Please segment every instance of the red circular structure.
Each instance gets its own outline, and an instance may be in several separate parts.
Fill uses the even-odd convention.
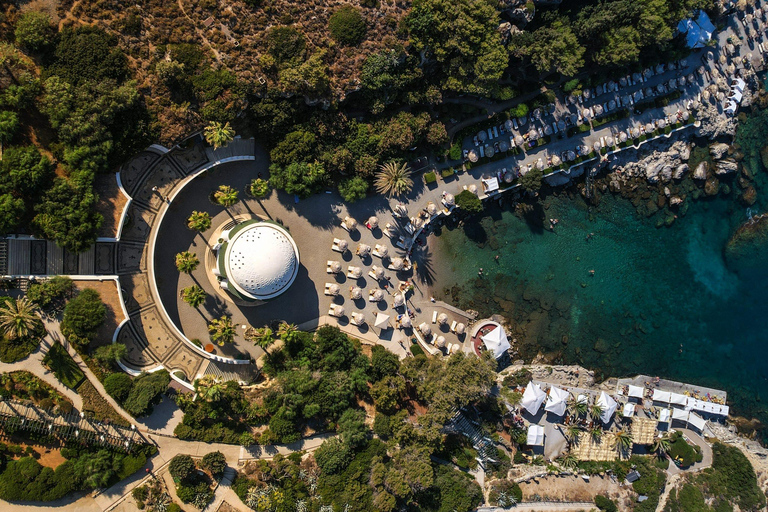
[[[213,353],[214,349],[214,345],[209,343],[210,344],[205,345],[204,350],[209,353]]]
[[[486,322],[479,328],[471,339],[472,343],[475,353],[479,356],[481,355],[482,351],[486,350],[482,337],[487,334],[494,330],[498,325],[497,323],[493,322]]]

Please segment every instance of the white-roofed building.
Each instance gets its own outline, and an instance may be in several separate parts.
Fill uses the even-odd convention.
[[[492,331],[482,337],[485,347],[489,350],[493,352],[496,359],[500,358],[510,349],[510,345],[504,329],[499,325]]]
[[[297,246],[288,232],[280,225],[270,221],[248,220],[221,234],[219,238],[223,240],[217,252],[216,266],[212,273],[218,277],[221,287],[240,299],[251,302],[270,299],[278,296],[287,290],[295,280],[299,269],[299,254]]]
[[[545,406],[545,410],[559,416],[564,416],[567,406],[567,401],[569,397],[569,393],[553,385],[549,390],[549,394],[547,398],[547,402]]]
[[[526,444],[530,446],[540,446],[544,444],[544,429],[541,425],[531,424],[528,429]]]
[[[535,415],[537,414],[542,404],[547,396],[538,384],[535,384],[531,381],[526,387],[521,402],[522,407],[526,409],[530,414]]]
[[[599,399],[598,397],[597,405],[601,407],[602,411],[601,417],[601,421],[605,424],[609,423],[617,408],[617,403],[614,399],[604,392],[601,392]]]

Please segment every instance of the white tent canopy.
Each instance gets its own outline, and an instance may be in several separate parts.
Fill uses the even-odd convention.
[[[624,405],[623,412],[623,416],[626,417],[630,417],[634,416],[635,412],[635,404],[629,402]]]
[[[610,421],[617,408],[617,402],[611,397],[604,392],[602,392],[596,404],[602,408],[601,422],[608,424]]]
[[[669,422],[670,416],[670,410],[668,409],[662,409],[660,412],[659,417],[659,421],[663,423],[665,423]]]
[[[706,425],[706,420],[697,414],[693,412],[691,412],[688,419],[688,423],[696,428],[697,430],[702,431]]]
[[[529,413],[533,415],[537,414],[541,406],[547,395],[538,384],[535,384],[531,381],[526,387],[522,399],[521,404]]]
[[[687,397],[684,395],[679,394],[675,393],[671,393],[670,396],[670,403],[672,404],[684,406],[687,404]]]
[[[532,446],[539,446],[544,444],[544,428],[539,425],[533,424],[529,426],[527,437],[527,445]]]
[[[666,391],[663,391],[658,389],[654,389],[653,394],[653,398],[652,396],[653,401],[668,403],[670,402],[670,393]]]
[[[389,315],[381,313],[377,313],[374,325],[374,327],[382,329],[387,329],[389,326]]]
[[[672,419],[677,420],[685,421],[686,422],[688,421],[689,413],[688,411],[681,409],[672,409]]]
[[[644,396],[644,388],[638,386],[630,385],[628,387],[628,396],[630,397],[639,398],[643,398]]]
[[[487,349],[492,351],[496,359],[498,359],[503,356],[510,347],[505,331],[501,326],[497,326],[494,330],[482,337],[482,339]]]
[[[557,387],[553,386],[550,389],[545,408],[545,410],[559,416],[565,415],[569,393]]]

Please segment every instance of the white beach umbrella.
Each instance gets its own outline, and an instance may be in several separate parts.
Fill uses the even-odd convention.
[[[682,115],[682,119],[685,121],[687,121],[689,119],[690,115],[688,111],[686,110],[687,111],[683,111]]]
[[[523,126],[527,124],[527,116],[522,116],[518,118],[518,124],[521,126]]]
[[[405,300],[404,296],[400,293],[394,295],[392,307],[395,308],[401,307],[405,304]]]
[[[413,325],[412,324],[410,317],[406,314],[405,314],[401,316],[400,321],[400,327],[403,328],[409,328]]]
[[[588,146],[584,145],[582,145],[580,151],[582,155],[585,155],[589,153],[590,152],[590,148]]]
[[[614,139],[611,135],[605,137],[606,146],[609,147],[615,146],[614,145]]]
[[[374,275],[375,279],[380,280],[384,279],[385,273],[384,269],[383,268],[376,265],[372,265],[371,271]]]
[[[708,89],[704,89],[701,93],[701,95],[702,99],[706,101],[710,99],[710,92]]]
[[[393,212],[394,214],[399,217],[404,217],[408,215],[407,208],[402,204],[398,204],[394,207]]]
[[[344,222],[344,224],[349,231],[353,231],[357,229],[358,224],[356,220],[350,217],[345,217]]]
[[[480,141],[481,142],[485,142],[487,139],[487,134],[485,130],[482,130],[478,132],[477,136]]]
[[[590,110],[585,108],[582,112],[582,116],[587,119],[589,119],[591,116],[592,115]]]
[[[486,145],[484,149],[486,157],[490,158],[491,156],[492,158],[495,153],[495,151],[493,147],[489,145]]]
[[[647,133],[651,133],[654,129],[653,125],[651,123],[647,123],[645,126],[645,132]]]
[[[371,253],[371,248],[368,244],[359,243],[356,250],[356,254],[363,258],[367,256]]]
[[[384,313],[378,312],[375,317],[374,327],[384,330],[389,328],[389,322],[390,316]]]
[[[427,337],[431,335],[431,329],[429,325],[425,323],[421,323],[418,328],[419,328],[419,330],[423,336]]]
[[[613,110],[616,108],[616,104],[615,100],[610,100],[608,103],[608,108],[609,110]]]
[[[537,140],[539,137],[538,133],[535,129],[531,129],[528,135],[529,135],[529,139],[533,140]]]
[[[548,124],[544,126],[544,134],[548,136],[552,134],[552,129],[549,124]]]
[[[562,163],[560,157],[557,155],[553,155],[552,158],[552,165],[555,166],[559,165]]]
[[[437,213],[438,209],[434,202],[429,201],[426,207],[426,209],[427,213],[431,216],[435,215]]]
[[[564,120],[563,119],[559,119],[557,123],[558,129],[561,131],[565,131],[566,129],[566,124]]]
[[[664,85],[663,84],[659,84],[658,83],[657,88],[658,93],[662,94],[662,93],[666,92],[666,89]]]
[[[518,135],[516,135],[514,139],[516,145],[522,147],[524,143],[524,140],[522,136]]]
[[[593,144],[593,148],[595,151],[599,151],[601,148],[602,147],[600,141],[595,141]]]
[[[602,115],[603,111],[603,109],[602,105],[598,104],[597,104],[594,106],[594,110],[596,115]]]
[[[341,272],[342,267],[340,262],[338,261],[331,261],[329,265],[329,269],[330,269],[332,273],[337,273]]]
[[[420,229],[423,225],[423,220],[419,217],[410,217],[410,222],[416,230]]]
[[[566,155],[568,161],[572,161],[576,159],[576,155],[574,151],[569,149]]]
[[[348,250],[348,244],[347,240],[343,239],[342,239],[336,244],[339,249],[342,252],[346,252],[344,251]]]
[[[625,77],[621,77],[619,81],[620,86],[622,87],[626,87],[627,85],[627,80]]]
[[[468,156],[470,162],[475,163],[478,161],[479,157],[476,151],[474,149],[469,151]]]
[[[724,101],[725,97],[725,94],[722,92],[718,92],[717,94],[717,98],[720,102]]]
[[[627,134],[623,131],[618,134],[619,140],[621,143],[626,142],[627,138]]]
[[[687,65],[687,59],[683,58],[678,62],[678,68],[681,69],[685,68]]]
[[[589,99],[591,97],[591,93],[590,89],[586,89],[583,91],[583,95],[585,99]]]
[[[510,132],[512,131],[514,127],[512,121],[510,120],[506,120],[505,122],[505,126],[506,130]]]
[[[458,323],[456,327],[456,333],[460,335],[465,333],[466,327],[464,323]]]
[[[542,158],[539,158],[536,163],[536,167],[541,170],[545,169],[544,168],[544,162]]]
[[[533,112],[533,117],[538,120],[541,120],[542,116],[542,112],[541,108],[536,108]]]
[[[453,195],[454,194],[446,193],[443,199],[444,199],[446,205],[449,206],[453,206],[455,203],[455,199]]]
[[[335,296],[339,294],[340,290],[339,284],[333,283],[328,286],[328,293]]]
[[[656,67],[656,74],[660,74],[665,72],[665,69],[664,64],[658,64]]]
[[[643,89],[645,98],[646,97],[649,97],[653,95],[653,89],[650,87],[645,87],[647,88]]]
[[[444,313],[440,313],[437,318],[437,320],[438,324],[443,325],[445,325],[447,322],[448,318],[446,314]]]
[[[505,183],[512,183],[512,182],[514,179],[513,173],[509,170],[508,170],[504,172],[503,179]]]
[[[376,252],[378,253],[379,257],[384,258],[388,256],[388,247],[384,245],[382,245],[376,244]]]
[[[473,183],[469,185],[468,190],[472,193],[476,195],[477,195],[478,191],[477,185]]]
[[[344,316],[345,311],[344,307],[339,305],[333,304],[331,308],[335,314],[335,316],[341,317]]]
[[[501,152],[505,152],[509,150],[509,143],[507,140],[503,140],[499,142],[499,151]]]
[[[663,118],[661,119],[659,119],[657,123],[659,129],[663,129],[665,128],[667,124],[665,119]]]
[[[384,292],[380,289],[376,289],[369,292],[369,301],[374,302],[378,302],[384,299]]]
[[[442,336],[438,336],[435,342],[435,345],[439,348],[444,348],[446,344],[446,342],[445,337],[441,335]]]
[[[378,227],[379,222],[377,217],[373,216],[371,216],[368,220],[366,224],[369,228],[370,229],[374,229]]]
[[[350,288],[350,298],[353,300],[358,300],[362,298],[362,290],[360,287],[354,286]]]

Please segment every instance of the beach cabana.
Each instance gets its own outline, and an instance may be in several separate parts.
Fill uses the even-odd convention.
[[[375,229],[378,227],[379,223],[378,218],[374,216],[371,216],[366,223],[366,227],[371,230]]]
[[[675,408],[671,410],[673,411],[671,416],[673,420],[677,420],[685,422],[688,422],[689,412],[683,409],[679,409]]]
[[[567,401],[570,395],[565,391],[555,386],[552,386],[549,391],[545,407],[545,410],[559,416],[563,416],[565,414],[567,406]]]
[[[630,385],[628,387],[628,395],[629,397],[638,398],[642,399],[644,396],[644,388],[638,386]]]
[[[610,396],[604,392],[601,392],[599,399],[598,397],[597,405],[601,407],[602,411],[601,417],[601,421],[605,424],[609,423],[617,408],[617,402]]]
[[[351,288],[350,286],[350,298],[353,300],[358,300],[362,298],[362,290],[361,288],[356,286],[352,286]]]
[[[685,406],[687,405],[687,397],[684,395],[676,393],[670,393],[670,397],[669,402],[670,403],[674,405]]]
[[[668,423],[670,419],[670,415],[671,413],[670,409],[664,408],[666,409],[661,409],[660,413],[659,414],[659,422],[664,423]]]
[[[669,403],[670,401],[670,392],[664,391],[658,389],[654,389],[652,399],[654,402]]]
[[[501,357],[511,348],[505,332],[501,326],[497,326],[494,330],[482,337],[486,349],[491,350],[496,358],[497,360]]]
[[[526,387],[521,402],[522,407],[526,409],[531,415],[536,415],[547,396],[545,392],[541,389],[539,385],[530,381]]]
[[[389,322],[390,316],[384,313],[378,312],[375,319],[374,327],[383,330],[389,329]]]
[[[623,416],[626,418],[633,417],[635,413],[635,404],[633,403],[629,403],[629,402],[624,405],[623,411]]]
[[[544,429],[541,425],[531,424],[528,429],[526,444],[530,446],[540,446],[544,444]]]

